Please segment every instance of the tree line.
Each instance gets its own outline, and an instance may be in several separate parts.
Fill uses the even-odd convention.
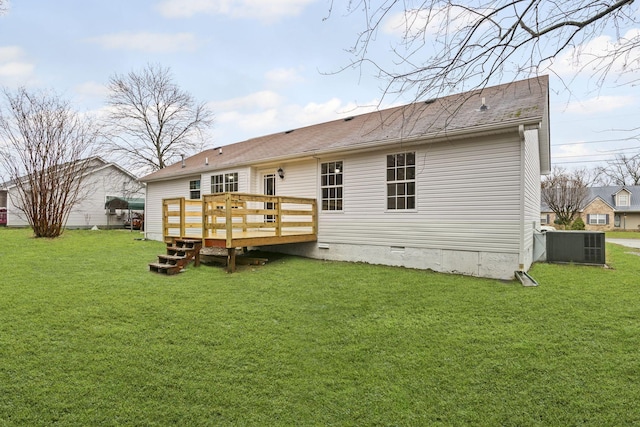
[[[118,161],[128,169],[140,172],[149,172],[166,167],[179,159],[181,155],[189,155],[201,150],[208,130],[213,122],[213,114],[203,102],[199,102],[175,83],[170,69],[149,63],[143,70],[112,75],[108,83],[107,114],[101,117],[82,114],[74,109],[70,102],[52,91],[21,88],[13,91],[5,88],[0,96],[0,164],[7,175],[0,178],[1,187],[12,189],[11,195],[13,203],[22,213],[33,230],[36,237],[58,237],[72,209],[82,197],[82,182],[94,156],[106,156]]]

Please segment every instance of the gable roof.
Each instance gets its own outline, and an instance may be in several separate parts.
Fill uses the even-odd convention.
[[[179,162],[141,178],[143,182],[157,181],[196,175],[204,172],[249,165],[259,162],[273,162],[355,150],[364,150],[395,143],[430,142],[458,138],[481,132],[489,133],[507,129],[516,129],[521,125],[541,126],[540,150],[541,170],[546,171],[549,167],[548,110],[548,75],[534,78],[383,110],[260,137],[204,151],[184,160],[184,166]],[[488,108],[480,109],[483,99]]]
[[[134,175],[115,163],[110,163],[98,156],[96,156],[83,159],[79,161],[88,162],[88,164],[83,173],[84,177],[90,175],[104,169],[112,167],[122,173],[126,175],[134,181],[138,181],[138,178]],[[0,188],[6,190],[16,186],[16,180],[10,180],[0,184]],[[21,181],[27,177],[26,175],[19,178]]]
[[[611,186],[589,187],[589,195],[585,204],[585,208],[596,200],[600,200],[612,208],[615,212],[640,212],[640,185],[633,186]],[[621,190],[626,190],[631,194],[630,199],[630,206],[616,206],[615,197]],[[541,200],[541,212],[549,212],[551,211],[547,205]]]
[[[614,210],[619,212],[640,211],[640,185],[636,185],[634,186],[614,186],[592,187],[590,189],[591,195],[589,203],[594,199],[598,197],[614,208]],[[617,206],[615,202],[615,196],[624,189],[626,190],[631,194],[630,199],[630,206]]]

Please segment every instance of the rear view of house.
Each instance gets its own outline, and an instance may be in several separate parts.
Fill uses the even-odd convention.
[[[166,218],[163,214],[163,200],[169,198],[200,201],[208,194],[237,193],[299,197],[317,201],[317,231],[311,241],[271,246],[266,249],[315,258],[365,262],[497,278],[512,278],[516,270],[528,270],[533,259],[533,234],[540,225],[540,175],[548,173],[550,166],[548,100],[548,78],[544,76],[291,130],[205,151],[140,179],[147,184],[146,237],[158,240],[166,239]]]

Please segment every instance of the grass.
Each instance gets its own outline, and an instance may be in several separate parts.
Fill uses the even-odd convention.
[[[524,288],[516,283],[362,264],[317,261],[293,257],[275,257],[264,267],[242,267],[231,276],[218,267],[189,268],[177,277],[148,273],[146,264],[164,249],[160,243],[134,240],[136,234],[120,231],[72,231],[55,240],[32,239],[27,230],[0,230],[0,426],[91,425],[495,425],[515,426],[628,425],[640,423],[640,351],[640,258],[629,249],[608,244],[609,269],[570,265],[535,265],[529,273],[541,284],[536,288]]]
[[[608,231],[605,233],[607,238],[619,238],[636,239],[640,239],[640,232],[634,231]]]

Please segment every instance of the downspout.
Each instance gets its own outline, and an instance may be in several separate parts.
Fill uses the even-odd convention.
[[[148,183],[144,182],[143,185],[144,185],[145,193],[144,200],[146,201],[144,202],[143,219],[144,239],[147,240],[148,238],[147,216],[148,202]],[[162,213],[161,216],[162,218]]]
[[[526,196],[525,187],[526,174],[525,143],[525,127],[521,124],[518,128],[520,139],[520,185],[519,189],[520,197],[519,234],[519,253],[518,255],[519,271],[524,271],[525,232],[525,194]]]

